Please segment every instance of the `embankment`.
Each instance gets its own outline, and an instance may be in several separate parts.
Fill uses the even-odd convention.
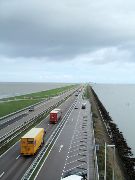
[[[109,115],[109,114],[101,102],[93,89],[89,86],[88,85],[88,89],[87,89],[90,95],[90,99],[92,107],[93,118],[94,122],[94,127],[96,136],[96,140],[99,145],[100,153],[98,153],[100,161],[104,159],[102,156],[104,156],[104,149],[103,147],[105,142],[107,142],[109,144],[114,144],[116,149],[116,153],[115,172],[116,179],[122,179],[131,180],[135,180],[135,172],[134,168],[135,164],[135,158],[133,158],[133,155],[131,149],[124,138],[123,133],[122,133]],[[108,156],[110,156],[108,159],[107,165],[108,167],[108,171],[111,171],[113,165],[112,163],[113,159],[111,159],[111,157],[112,151],[108,152]],[[99,172],[102,174],[104,174],[104,161],[103,163],[99,162],[100,163],[99,167],[103,170]],[[108,172],[108,179],[111,179],[112,174]]]

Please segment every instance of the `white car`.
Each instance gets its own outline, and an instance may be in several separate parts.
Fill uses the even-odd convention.
[[[82,180],[82,176],[75,175],[71,175],[69,176],[62,179],[63,180]]]

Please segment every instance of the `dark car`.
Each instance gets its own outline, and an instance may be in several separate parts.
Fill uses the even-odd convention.
[[[82,109],[86,109],[86,103],[83,103],[82,105]]]
[[[34,106],[30,106],[29,109],[29,111],[34,111]]]

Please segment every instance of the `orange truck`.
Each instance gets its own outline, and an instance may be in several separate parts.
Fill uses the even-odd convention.
[[[57,123],[60,118],[61,120],[62,114],[62,113],[61,109],[55,109],[51,111],[50,114],[50,123]]]
[[[21,146],[21,154],[24,155],[34,155],[42,144],[44,143],[44,138],[45,132],[44,128],[33,128],[22,137],[20,142]]]

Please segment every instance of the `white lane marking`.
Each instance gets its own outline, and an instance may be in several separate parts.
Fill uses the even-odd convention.
[[[63,145],[61,145],[59,151],[60,153],[63,147]]]
[[[17,161],[19,159],[20,155],[18,155],[16,159]]]
[[[81,145],[79,144],[78,144],[74,146],[71,146],[72,149],[77,147]]]
[[[74,129],[73,134],[71,139],[70,144],[68,151],[68,153],[69,155],[70,151],[73,141],[76,131],[78,122],[79,121],[79,117],[81,112],[79,109],[79,111],[76,123]],[[62,174],[61,175],[61,180],[65,171],[67,161],[69,157],[67,154],[67,156],[65,162],[65,163]],[[80,141],[79,140],[79,142],[80,142]]]
[[[45,159],[44,160],[44,161],[40,167],[34,179],[35,180],[36,180],[36,179],[39,174],[41,169],[45,163],[45,162],[50,154],[59,137],[63,131],[63,130],[69,119],[72,114],[72,113],[74,109],[72,109],[70,113],[63,126],[56,139],[48,153]],[[69,110],[71,107],[70,105],[70,107]],[[74,104],[74,103],[73,102],[73,104]]]
[[[71,164],[80,160],[85,159],[85,157],[84,157],[77,159],[73,161],[67,163],[64,165],[68,165]]]
[[[5,172],[4,172],[0,175],[0,179],[4,174]]]
[[[71,153],[76,152],[74,151],[78,152],[79,150],[79,148],[72,150],[71,152],[71,149],[68,153],[68,154]]]
[[[63,172],[65,173],[77,168],[78,167],[85,165],[87,163],[83,163],[79,165],[72,168],[65,171]],[[61,178],[62,178],[62,177],[61,176]]]
[[[0,159],[2,157],[9,151],[18,143],[20,142],[20,140],[18,141],[14,144],[1,155],[0,154]],[[43,123],[45,121],[41,121],[37,126],[34,127],[37,127]],[[64,103],[68,101],[69,99],[69,98],[65,100]],[[45,118],[46,120],[49,116],[49,115]],[[59,106],[61,107],[63,104],[63,103]]]
[[[72,123],[74,119],[72,117]]]
[[[0,159],[2,157],[10,150],[18,143],[20,142],[20,140],[18,141],[14,144],[8,149],[7,148],[7,152],[6,150],[1,156],[0,154]],[[34,127],[36,127],[40,125],[40,124],[44,122],[42,121],[36,126]],[[45,118],[46,120],[49,116],[49,115]]]
[[[20,140],[18,141],[6,151],[1,155],[0,154],[0,158],[3,156],[10,150],[18,143],[19,143]]]
[[[69,158],[76,157],[77,156],[84,155],[84,152],[80,153],[80,152],[76,154],[71,156],[66,156]]]

